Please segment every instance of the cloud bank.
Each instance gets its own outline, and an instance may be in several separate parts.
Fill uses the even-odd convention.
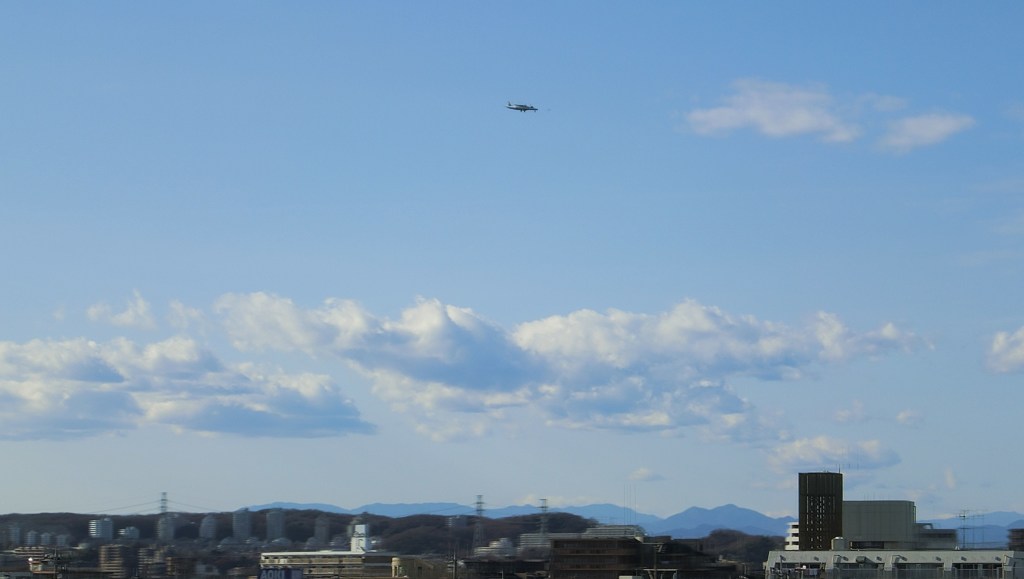
[[[901,119],[891,123],[887,132],[880,141],[880,145],[885,149],[900,153],[908,152],[916,148],[941,143],[952,136],[973,126],[975,122],[970,116],[962,115],[936,113]]]
[[[850,143],[866,134],[864,126],[872,117],[862,118],[862,114],[879,115],[891,114],[906,107],[905,99],[868,93],[841,103],[824,86],[815,84],[802,86],[756,79],[739,79],[732,83],[733,93],[723,98],[720,106],[694,109],[685,114],[687,128],[697,134],[707,136],[724,136],[738,130],[747,129],[771,138],[784,138],[811,134],[826,143]],[[887,128],[877,142],[881,150],[897,153],[905,153],[920,147],[936,145],[973,126],[976,122],[968,115],[948,113],[931,113],[905,117],[888,121]]]
[[[327,376],[307,374],[293,375],[264,371],[250,364],[229,368],[190,338],[174,338],[141,346],[124,338],[102,344],[81,338],[69,340],[35,340],[25,343],[0,342],[0,439],[61,439],[129,430],[148,423],[203,433],[232,433],[244,435],[298,437],[332,436],[349,432],[373,432],[373,427],[359,418],[359,413]]]
[[[183,334],[144,344],[122,337],[105,343],[82,339],[0,342],[0,438],[61,438],[121,431],[155,423],[186,431],[254,436],[316,437],[375,432],[340,386],[326,374],[292,373],[247,362],[230,364],[186,333],[191,329],[224,335],[243,357],[282,353],[296,363],[335,361],[364,376],[372,394],[409,419],[419,431],[438,440],[483,435],[500,426],[532,419],[553,428],[648,432],[671,435],[694,433],[709,440],[768,444],[789,438],[783,429],[761,415],[729,384],[739,378],[772,381],[799,379],[820,366],[911,349],[921,344],[916,336],[885,322],[870,332],[851,331],[835,314],[821,312],[799,327],[729,313],[688,299],[660,313],[582,310],[526,322],[507,330],[470,309],[421,298],[394,319],[375,316],[351,300],[329,299],[316,307],[302,308],[286,297],[258,292],[223,295],[208,313],[173,301],[168,307],[169,323]],[[138,294],[126,311],[148,312],[133,319],[152,319],[149,306]],[[120,325],[117,316],[95,316],[94,320]]]
[[[723,106],[707,109],[698,109],[690,112],[686,117],[692,129],[699,134],[706,135],[724,134],[737,129],[749,128],[769,137],[784,137],[806,134],[816,134],[825,142],[848,142],[858,137],[861,131],[858,127],[841,120],[834,108],[833,99],[825,89],[817,86],[803,87],[751,79],[741,79],[732,83],[736,93],[725,98]]]
[[[768,462],[778,473],[786,473],[852,465],[865,469],[873,469],[892,466],[901,462],[898,456],[893,450],[886,448],[878,439],[853,443],[825,436],[811,438],[799,439],[777,447],[772,453]]]
[[[990,369],[998,373],[1015,373],[1024,371],[1024,326],[1012,333],[1008,332],[1000,332],[995,335],[989,349],[987,362]]]
[[[698,425],[710,435],[749,439],[764,436],[763,425],[749,416],[750,406],[727,385],[728,379],[743,375],[768,380],[800,378],[809,367],[913,347],[919,339],[889,324],[867,333],[851,332],[834,314],[820,313],[805,327],[795,328],[746,316],[735,316],[691,300],[659,314],[584,310],[527,322],[507,331],[468,309],[422,299],[395,320],[376,318],[351,301],[329,300],[316,309],[301,309],[285,298],[262,293],[224,295],[214,307],[236,347],[245,350],[273,349],[340,358],[371,380],[374,393],[398,411],[408,412],[429,429],[430,421],[451,425],[442,418],[453,412],[462,415],[459,421],[479,431],[517,411],[535,414],[551,425],[569,428],[672,432]],[[447,436],[458,435],[446,427]]]

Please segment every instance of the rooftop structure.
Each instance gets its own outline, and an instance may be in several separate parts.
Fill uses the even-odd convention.
[[[817,551],[771,551],[765,564],[765,579],[821,578],[826,579],[1024,579],[1024,553],[1008,550],[859,550],[844,548],[838,548],[833,550]]]
[[[957,547],[956,531],[952,529],[935,529],[929,524],[916,522],[916,505],[911,501],[842,501],[843,523],[841,532],[830,539],[829,544],[840,536],[851,549],[953,549]],[[812,550],[803,543],[799,523],[791,522],[788,527],[785,546],[785,550]]]
[[[260,554],[260,569],[300,570],[303,579],[376,579],[413,576],[417,579],[439,579],[447,574],[447,569],[418,559],[400,557],[395,553],[373,549],[368,525],[356,524],[351,527],[350,549],[346,551],[334,549],[313,551],[293,551],[265,552]]]
[[[841,477],[818,477],[826,473],[800,473],[800,520],[798,525],[791,525],[784,550],[771,551],[764,565],[765,579],[1024,579],[1024,553],[1012,550],[957,550],[955,530],[934,529],[916,521],[916,507],[912,501],[842,501]],[[811,531],[804,527],[806,521],[813,526]],[[839,521],[839,529],[831,527]]]

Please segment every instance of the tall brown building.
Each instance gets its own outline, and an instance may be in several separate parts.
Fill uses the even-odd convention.
[[[799,473],[799,550],[830,550],[832,539],[843,535],[843,519],[842,515],[843,495],[842,473],[819,472],[817,473]]]
[[[112,579],[126,579],[134,575],[136,566],[135,561],[135,554],[128,546],[119,544],[107,544],[99,546],[99,565],[102,572]]]
[[[692,541],[674,540],[668,537],[592,537],[552,538],[549,568],[549,579],[619,579],[623,577],[642,577],[646,579],[683,579],[690,577],[705,579],[728,578],[738,574],[735,563],[718,562],[715,556],[704,553],[694,547]]]
[[[1009,529],[1008,538],[1009,543],[1008,548],[1011,550],[1024,551],[1024,529],[1018,528],[1012,528],[1014,529]]]

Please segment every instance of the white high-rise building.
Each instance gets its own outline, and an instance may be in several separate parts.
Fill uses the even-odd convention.
[[[89,535],[91,538],[108,541],[113,539],[114,535],[114,524],[111,518],[107,517],[106,518],[94,520],[90,520],[89,525]]]
[[[201,521],[199,529],[199,538],[208,540],[212,540],[216,539],[217,531],[217,519],[212,515],[206,515]]]
[[[321,547],[324,547],[328,545],[330,540],[330,520],[325,514],[321,513],[315,520],[314,531],[314,539],[317,545]]]
[[[791,551],[799,550],[799,521],[791,521],[787,523],[787,532],[784,545],[784,550]]]
[[[157,540],[164,542],[172,542],[175,537],[175,533],[178,521],[178,515],[175,513],[164,513],[157,521]]]
[[[138,540],[141,536],[141,531],[136,527],[132,526],[128,526],[119,530],[118,533],[119,538],[130,540]]]
[[[252,536],[251,527],[251,512],[246,508],[242,508],[234,511],[232,518],[232,534],[235,539],[241,541],[246,541]]]
[[[350,538],[350,551],[354,553],[363,553],[372,550],[371,541],[369,534],[369,527],[365,524],[356,524],[352,526],[352,534]]]
[[[285,517],[284,511],[280,509],[272,509],[266,513],[267,536],[266,538],[269,542],[284,537]]]

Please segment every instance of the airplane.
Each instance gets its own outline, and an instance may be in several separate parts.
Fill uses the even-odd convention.
[[[532,105],[520,104],[513,104],[509,101],[506,106],[506,108],[522,112],[533,111],[537,111],[538,109]]]

